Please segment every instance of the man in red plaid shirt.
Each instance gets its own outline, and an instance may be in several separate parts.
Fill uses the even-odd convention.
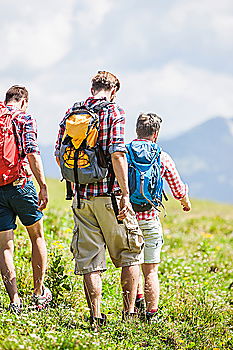
[[[163,243],[162,229],[159,218],[158,211],[152,207],[151,210],[142,212],[137,212],[136,216],[143,234],[145,243],[144,250],[144,262],[142,265],[142,269],[145,280],[144,291],[141,279],[138,287],[138,291],[135,305],[144,318],[144,295],[145,293],[146,311],[146,319],[150,322],[157,319],[159,293],[158,266],[160,262],[160,253]],[[191,207],[188,195],[188,186],[182,182],[173,160],[167,153],[162,151],[160,156],[161,164],[161,175],[167,182],[175,199],[179,200],[182,206],[184,211],[189,211]],[[137,136],[138,138],[134,141],[142,141],[142,143],[150,143],[152,144],[157,141],[158,135],[162,119],[155,114],[149,113],[151,114],[141,114],[138,118],[136,128]]]
[[[124,308],[123,317],[127,318],[134,315],[134,307],[139,277],[139,265],[142,261],[143,238],[134,213],[129,202],[129,196],[127,170],[126,151],[124,140],[125,112],[114,103],[116,94],[120,87],[120,81],[110,72],[100,71],[92,80],[91,97],[79,104],[95,110],[95,106],[104,105],[98,111],[100,124],[98,136],[98,141],[103,150],[111,159],[116,179],[112,190],[119,198],[119,212],[118,219],[123,220],[123,224],[118,224],[108,192],[110,176],[98,182],[80,186],[81,209],[78,209],[76,194],[73,203],[74,218],[75,224],[74,233],[71,248],[75,258],[75,273],[84,275],[84,288],[88,305],[90,310],[90,320],[93,325],[101,325],[105,323],[105,315],[101,314],[100,308],[102,287],[101,283],[101,272],[106,270],[106,262],[105,251],[107,246],[112,261],[116,267],[122,267],[121,279],[123,292]],[[66,119],[72,109],[71,107],[66,114],[60,125],[55,154],[59,165],[59,152],[66,127]]]
[[[25,87],[17,86],[13,86],[6,92],[5,102],[1,104],[0,112],[1,122],[1,146],[6,144],[9,136],[5,136],[4,129],[6,121],[5,117],[10,115],[12,128],[16,145],[15,149],[19,160],[19,172],[15,174],[16,178],[9,177],[10,172],[6,173],[3,166],[0,167],[0,177],[1,181],[0,190],[0,269],[6,289],[10,298],[10,302],[9,311],[19,314],[22,310],[22,303],[18,293],[16,278],[16,274],[13,260],[14,246],[14,231],[17,227],[16,222],[16,217],[18,217],[27,230],[32,244],[32,262],[34,286],[34,291],[32,299],[37,310],[44,309],[52,298],[52,294],[48,288],[44,286],[44,280],[47,261],[47,255],[46,246],[43,229],[42,210],[46,208],[48,200],[47,186],[45,180],[37,139],[37,128],[35,119],[27,113],[28,103],[28,92]],[[39,192],[38,197],[32,179],[33,173],[39,186]],[[4,166],[4,152],[1,152],[0,161]],[[11,150],[13,154],[10,155],[15,158],[16,154]]]

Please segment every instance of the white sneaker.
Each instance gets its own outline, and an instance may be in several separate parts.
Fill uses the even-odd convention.
[[[52,294],[48,287],[43,287],[43,291],[41,295],[35,295],[33,292],[32,301],[35,305],[35,308],[39,311],[46,308],[49,304],[52,299]]]

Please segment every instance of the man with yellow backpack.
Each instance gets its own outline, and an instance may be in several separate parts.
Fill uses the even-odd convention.
[[[100,273],[106,270],[106,261],[105,252],[107,247],[113,264],[117,267],[122,267],[121,281],[123,291],[124,305],[123,318],[126,319],[134,315],[134,306],[139,275],[139,265],[142,261],[143,238],[129,200],[128,182],[124,138],[125,113],[114,101],[121,84],[117,77],[107,71],[100,71],[93,77],[91,90],[92,96],[85,101],[76,104],[68,110],[60,125],[55,154],[63,176],[68,182],[67,198],[69,198],[75,193],[73,204],[75,226],[71,249],[75,258],[75,273],[84,276],[84,288],[87,301],[90,311],[90,323],[96,327],[105,324],[106,316],[100,310],[102,285]],[[72,190],[71,183],[75,184]]]

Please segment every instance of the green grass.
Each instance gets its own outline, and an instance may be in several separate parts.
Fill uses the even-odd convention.
[[[103,292],[102,311],[108,315],[108,325],[98,333],[92,333],[87,322],[88,312],[82,286],[82,278],[73,274],[73,263],[69,248],[72,235],[72,213],[70,207],[71,203],[64,200],[64,184],[54,180],[49,180],[50,204],[45,213],[45,232],[48,245],[49,261],[47,283],[53,291],[54,301],[60,305],[38,313],[29,310],[32,288],[32,277],[30,261],[30,246],[28,236],[20,224],[15,235],[15,262],[17,270],[19,290],[26,306],[25,311],[22,315],[16,316],[7,312],[8,299],[1,281],[0,306],[0,349],[164,349],[233,349],[232,334],[233,330],[232,309],[233,301],[232,297],[233,281],[232,251],[233,231],[233,206],[196,200],[192,201],[193,209],[191,213],[183,213],[179,204],[171,198],[166,205],[168,216],[162,219],[163,223],[165,243],[163,247],[159,276],[161,283],[161,298],[160,302],[162,321],[156,325],[148,325],[139,321],[121,323],[121,312],[122,306],[119,269],[115,269],[108,259],[108,271],[103,274]]]

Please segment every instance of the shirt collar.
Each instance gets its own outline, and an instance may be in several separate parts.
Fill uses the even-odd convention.
[[[21,111],[21,109],[20,109],[14,105],[13,105],[9,103],[10,104],[6,104],[6,107],[11,110],[13,109],[14,110]]]
[[[132,141],[140,141],[153,142],[152,140],[144,139],[135,139]]]

